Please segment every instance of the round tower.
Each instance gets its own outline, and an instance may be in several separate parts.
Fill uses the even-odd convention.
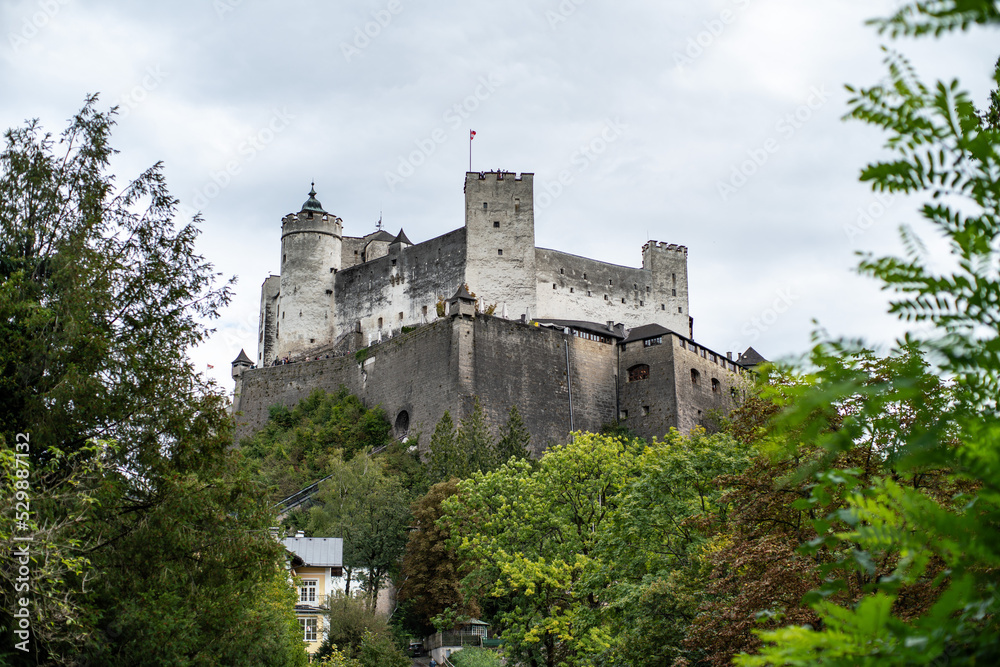
[[[276,319],[276,355],[278,359],[300,356],[315,348],[332,342],[334,338],[334,293],[335,275],[341,266],[342,240],[342,220],[324,210],[317,198],[313,183],[307,199],[299,212],[285,216],[282,221],[280,286]]]

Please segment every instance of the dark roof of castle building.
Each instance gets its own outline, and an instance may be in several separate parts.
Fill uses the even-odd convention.
[[[392,244],[399,243],[404,243],[408,245],[414,245],[408,238],[401,227],[399,234],[393,239]]]
[[[304,203],[300,212],[310,212],[327,213],[323,208],[322,204],[316,198],[316,193],[313,182],[310,189],[309,196],[305,203]]]
[[[372,234],[368,235],[364,237],[368,242],[379,241],[386,241],[390,243],[396,239],[389,233],[383,230],[380,230]]]
[[[464,284],[459,287],[459,288],[454,295],[451,300],[455,300],[456,299],[473,301],[476,299],[472,295],[468,290],[467,286]]]
[[[768,361],[753,348],[749,347],[745,352],[740,355],[736,362],[746,367],[753,367]]]
[[[555,319],[536,318],[533,320],[541,326],[548,326],[556,328],[569,328],[619,339],[623,339],[625,337],[622,325],[609,326],[607,323],[601,323],[586,321]]]
[[[674,333],[672,330],[655,323],[637,327],[630,330],[627,337],[621,342],[625,344],[632,342],[658,337],[668,334]]]
[[[246,354],[244,349],[241,350],[238,356],[232,363],[233,365],[243,363],[250,365],[254,365],[252,361]]]

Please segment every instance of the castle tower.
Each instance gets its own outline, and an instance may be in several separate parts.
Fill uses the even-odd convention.
[[[487,305],[496,304],[500,313],[504,305],[513,318],[527,312],[536,313],[536,271],[533,206],[533,173],[497,172],[467,172],[465,186],[467,262],[466,279],[470,289]]]
[[[275,350],[277,358],[293,357],[307,353],[311,349],[334,338],[334,287],[335,273],[341,268],[342,254],[342,220],[324,210],[313,187],[299,213],[286,215],[282,220],[280,285],[275,318]]]
[[[665,243],[651,240],[642,247],[642,267],[652,273],[653,289],[652,305],[659,311],[651,319],[686,337],[693,337],[693,324],[689,310],[687,265],[688,251],[685,246]]]

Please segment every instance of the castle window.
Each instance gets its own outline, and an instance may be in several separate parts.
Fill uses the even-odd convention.
[[[676,288],[673,288],[672,291],[672,296],[677,296],[677,293]]]
[[[493,224],[493,226],[495,229],[499,229],[500,227],[500,222],[498,221],[494,221]]]
[[[638,290],[638,288],[637,284],[633,284],[633,286],[634,290]]]
[[[554,282],[552,286],[553,289],[557,289],[557,286]]]
[[[647,294],[651,292],[651,288],[648,286],[646,286],[646,290]]]
[[[333,290],[329,289],[327,289],[326,292],[327,295],[331,295],[333,294]]]
[[[649,366],[645,364],[638,364],[628,369],[628,381],[632,382],[644,380],[649,378]]]
[[[285,254],[283,254],[282,260],[283,264],[286,260],[287,259],[287,255]]]
[[[570,289],[570,293],[574,293],[574,289],[572,286]]]
[[[398,318],[401,322],[404,318],[404,314],[403,312],[399,312],[398,314]]]
[[[314,344],[315,343],[315,339],[313,338],[310,339],[310,344]]]
[[[583,279],[586,280],[587,278],[587,274],[585,273],[583,273]]]
[[[483,210],[487,210],[488,208],[488,204],[487,202],[483,202]]]
[[[644,302],[641,300],[640,299],[639,305],[642,306],[644,305]]]
[[[588,297],[592,297],[593,295],[592,291],[588,290],[587,295]]]
[[[503,251],[502,249],[498,249],[498,256],[502,256],[503,255]]]
[[[611,279],[609,279],[609,285],[613,285],[613,280]]]
[[[282,315],[281,316],[283,320],[285,316],[285,311],[282,311]]]
[[[650,410],[649,406],[642,406],[642,412],[643,416],[648,416],[650,412]]]
[[[628,411],[626,410],[621,410],[620,412],[619,419],[622,420],[626,420],[628,417]]]
[[[359,253],[359,251],[357,250],[356,251],[355,249],[354,254],[356,257]]]
[[[711,382],[711,386],[713,393],[718,393],[720,389],[720,383],[718,379],[712,377]]]
[[[678,313],[682,313],[683,312],[683,308],[682,307],[678,307]]]
[[[397,261],[395,258],[391,260],[391,265],[396,267]]]
[[[514,203],[514,210],[517,214],[520,210],[520,200],[519,198],[515,198]]]
[[[649,347],[662,344],[662,337],[656,337],[654,338],[646,339],[642,342],[644,342],[644,347]]]
[[[624,298],[622,298],[621,301],[622,304],[625,304],[626,303],[626,299]]]
[[[378,318],[378,327],[380,330],[383,326],[383,318],[379,317],[381,318]]]
[[[313,219],[313,212],[309,211],[307,214],[307,218],[309,219]]]
[[[561,275],[564,274],[564,269],[562,268],[560,268],[560,273]]]
[[[692,368],[691,371],[691,378],[692,384],[698,385],[700,376],[699,370]]]
[[[665,304],[661,304],[661,310],[664,310],[665,312]]]
[[[604,295],[604,300],[607,301],[609,300],[609,298],[607,294]]]
[[[674,285],[676,285],[676,273],[672,273],[672,280]]]

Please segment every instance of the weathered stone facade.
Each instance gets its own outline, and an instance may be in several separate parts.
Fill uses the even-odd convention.
[[[732,406],[732,388],[741,383],[742,366],[694,343],[688,307],[687,248],[651,241],[643,245],[641,268],[620,266],[534,246],[533,175],[508,172],[469,173],[465,182],[465,226],[415,245],[401,231],[396,236],[380,230],[362,237],[343,237],[341,219],[325,211],[313,192],[301,211],[282,220],[282,274],[267,278],[262,287],[259,343],[255,368],[245,356],[233,364],[237,390],[234,404],[240,437],[254,431],[266,421],[269,406],[279,403],[291,406],[317,387],[335,391],[342,385],[369,405],[382,404],[400,436],[417,431],[429,435],[446,409],[457,420],[468,414],[477,396],[494,426],[502,424],[511,406],[517,405],[538,450],[567,439],[571,430],[594,430],[618,418],[639,435],[655,437],[674,427],[687,431]]]

